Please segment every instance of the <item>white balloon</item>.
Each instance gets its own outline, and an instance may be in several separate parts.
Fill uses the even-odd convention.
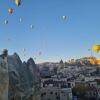
[[[63,21],[64,20],[67,20],[68,18],[68,16],[62,16]]]
[[[63,19],[67,18],[65,17],[67,16],[62,16]]]
[[[8,24],[8,20],[5,20],[5,24]]]
[[[20,18],[19,21],[22,22],[22,18]]]
[[[29,27],[32,29],[35,27],[32,25]]]

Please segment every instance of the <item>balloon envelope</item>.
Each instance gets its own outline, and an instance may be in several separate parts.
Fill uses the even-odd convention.
[[[68,20],[69,17],[67,16],[62,16],[63,21],[64,20]]]
[[[15,0],[15,4],[18,6],[21,5],[21,0]]]
[[[13,13],[13,9],[11,8],[9,8],[8,11],[11,15]]]
[[[35,27],[32,25],[29,27],[32,29]]]
[[[5,24],[8,24],[8,20],[5,20]]]
[[[65,21],[66,17],[66,16],[62,16],[62,17]]]
[[[20,18],[19,21],[22,22],[22,18]]]
[[[92,47],[93,51],[97,52],[97,54],[100,50],[100,45],[93,45]]]

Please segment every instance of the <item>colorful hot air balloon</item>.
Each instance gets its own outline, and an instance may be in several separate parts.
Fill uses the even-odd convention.
[[[13,13],[13,9],[11,8],[8,9],[9,14],[12,14]]]
[[[21,0],[15,0],[15,4],[18,6],[21,5]]]
[[[100,50],[100,45],[97,44],[92,46],[93,51],[97,52],[97,54]]]

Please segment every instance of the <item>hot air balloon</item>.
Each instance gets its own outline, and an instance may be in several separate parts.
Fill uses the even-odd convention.
[[[27,51],[25,50],[27,49],[23,48],[23,52]]]
[[[21,0],[15,0],[15,4],[18,6],[21,5]]]
[[[20,18],[19,21],[22,22],[22,18]]]
[[[8,20],[5,20],[5,24],[8,24]]]
[[[33,29],[35,27],[32,25],[30,25],[30,28]]]
[[[62,19],[65,20],[66,18],[66,16],[62,16]]]
[[[97,54],[100,50],[100,45],[97,44],[92,46],[93,51],[97,52]]]
[[[8,9],[9,14],[12,14],[13,13],[13,9],[11,8]]]
[[[63,21],[64,20],[68,20],[68,16],[62,16]]]

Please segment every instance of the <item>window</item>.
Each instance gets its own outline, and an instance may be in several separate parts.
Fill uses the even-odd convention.
[[[50,93],[51,94],[53,94],[52,90]]]
[[[56,97],[57,96],[57,92],[55,92]]]

